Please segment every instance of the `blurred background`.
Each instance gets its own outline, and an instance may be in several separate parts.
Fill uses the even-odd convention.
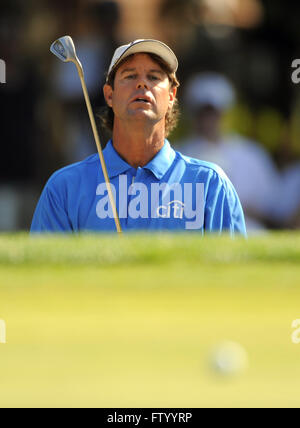
[[[220,164],[235,185],[245,211],[249,232],[264,233],[272,229],[300,229],[300,125],[299,121],[300,97],[299,86],[291,81],[293,59],[300,58],[300,3],[286,4],[277,0],[117,0],[113,1],[77,0],[59,2],[55,0],[1,0],[0,27],[0,58],[6,62],[6,83],[0,83],[1,128],[0,231],[28,230],[39,195],[49,176],[56,170],[70,163],[81,160],[96,151],[78,76],[74,65],[61,63],[49,51],[50,44],[57,38],[67,34],[72,36],[85,71],[87,85],[95,113],[99,112],[104,104],[102,92],[104,76],[115,48],[136,38],[154,38],[164,41],[174,50],[179,60],[178,76],[181,83],[178,94],[181,115],[178,127],[168,139],[182,153]],[[98,124],[103,147],[110,136]]]

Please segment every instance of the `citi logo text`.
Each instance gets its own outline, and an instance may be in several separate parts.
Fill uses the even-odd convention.
[[[4,60],[0,59],[0,83],[6,83],[6,64]]]
[[[174,201],[170,201],[167,205],[162,205],[157,208],[157,217],[164,218],[171,218],[171,214],[173,210],[173,217],[182,219],[183,218],[184,210],[184,205],[181,201],[175,200]]]

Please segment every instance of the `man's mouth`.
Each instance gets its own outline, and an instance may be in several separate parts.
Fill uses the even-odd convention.
[[[151,102],[150,98],[142,96],[138,96],[140,97],[136,97],[131,101],[133,102],[144,103],[151,104]]]

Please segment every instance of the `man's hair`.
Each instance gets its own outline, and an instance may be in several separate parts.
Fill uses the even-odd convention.
[[[177,98],[176,97],[172,107],[173,108],[169,108],[166,114],[165,119],[165,132],[166,138],[176,126],[178,121],[179,115],[179,111]],[[170,89],[180,86],[175,74],[170,69],[168,65],[162,58],[155,54],[149,53],[148,55],[156,62],[160,65],[161,69],[167,74],[170,84]],[[111,133],[113,129],[114,121],[114,113],[111,107],[105,105],[101,110],[98,116],[100,119],[102,126]],[[121,65],[134,55],[134,54],[128,56],[119,63],[115,69],[114,68],[107,78],[106,83],[114,89],[114,81],[117,70]]]

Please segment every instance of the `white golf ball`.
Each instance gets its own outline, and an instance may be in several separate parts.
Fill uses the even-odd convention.
[[[225,375],[235,375],[240,374],[246,370],[248,366],[248,355],[245,349],[238,343],[230,341],[224,341],[215,346],[211,354],[211,361],[214,371],[220,374]]]

